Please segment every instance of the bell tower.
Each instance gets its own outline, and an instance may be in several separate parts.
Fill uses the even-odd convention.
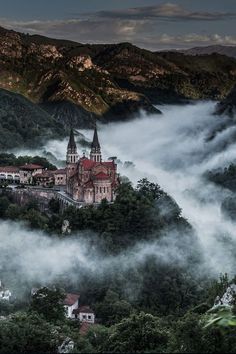
[[[92,145],[91,143],[90,159],[96,162],[100,162],[102,161],[102,157],[100,144],[98,139],[97,128],[95,124],[95,126],[93,140]]]
[[[67,169],[67,176],[71,176],[76,169],[76,166],[78,162],[78,158],[77,147],[75,142],[73,129],[71,127],[69,142],[68,142],[66,159]]]

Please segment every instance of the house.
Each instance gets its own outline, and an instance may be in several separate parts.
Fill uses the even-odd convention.
[[[72,315],[73,313],[74,318],[78,319],[81,321],[79,322],[84,322],[94,324],[95,322],[95,314],[93,310],[88,306],[82,306],[77,309],[74,309]]]
[[[6,289],[2,282],[1,281],[0,279],[0,301],[2,300],[6,301],[10,301],[10,299],[12,295],[9,289]]]
[[[19,167],[9,166],[0,166],[0,183],[4,183],[5,182],[8,184],[19,184],[20,182],[20,172]]]
[[[66,316],[69,318],[74,318],[73,311],[77,309],[78,309],[79,305],[79,301],[80,295],[78,294],[67,293],[64,302],[63,302],[66,313]]]
[[[33,164],[26,164],[20,167],[20,183],[23,184],[32,184],[33,182],[33,177],[38,174],[42,174],[43,172],[43,168],[41,165]]]
[[[57,186],[65,186],[66,184],[66,169],[59,169],[55,171],[53,171],[55,184]]]
[[[36,185],[46,187],[52,187],[54,184],[54,173],[52,171],[48,170],[44,170],[42,173],[38,173],[34,175],[33,179]]]

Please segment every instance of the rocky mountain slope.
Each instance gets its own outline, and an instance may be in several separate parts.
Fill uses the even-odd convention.
[[[223,114],[224,114],[232,118],[233,118],[236,112],[236,84],[231,91],[229,93],[222,101],[217,104],[216,109],[216,114],[222,115]]]
[[[52,39],[35,35],[31,36],[0,28],[0,88],[20,94],[39,107],[47,116],[47,112],[67,128],[71,124],[79,128],[93,126],[95,117],[102,122],[127,119],[138,113],[140,109],[150,113],[161,113],[152,104],[180,102],[191,99],[224,99],[236,82],[236,59],[217,54],[195,57],[181,53],[171,52],[152,52],[138,48],[128,43],[105,45],[85,45],[69,41]]]

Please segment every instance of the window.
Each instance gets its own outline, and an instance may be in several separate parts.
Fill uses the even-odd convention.
[[[91,319],[91,315],[88,315],[88,319],[92,320]]]
[[[82,319],[86,319],[86,315],[81,316],[84,318]]]
[[[104,193],[106,193],[106,188],[104,186]]]
[[[102,187],[100,187],[100,193],[102,193]]]

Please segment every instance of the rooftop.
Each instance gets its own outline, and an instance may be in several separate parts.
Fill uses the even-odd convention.
[[[70,306],[74,305],[76,301],[80,298],[80,294],[76,294],[68,293],[67,292],[66,297],[64,301],[64,305]]]
[[[20,169],[25,170],[32,170],[39,169],[43,169],[43,166],[35,164],[26,164],[22,166],[20,166]]]

